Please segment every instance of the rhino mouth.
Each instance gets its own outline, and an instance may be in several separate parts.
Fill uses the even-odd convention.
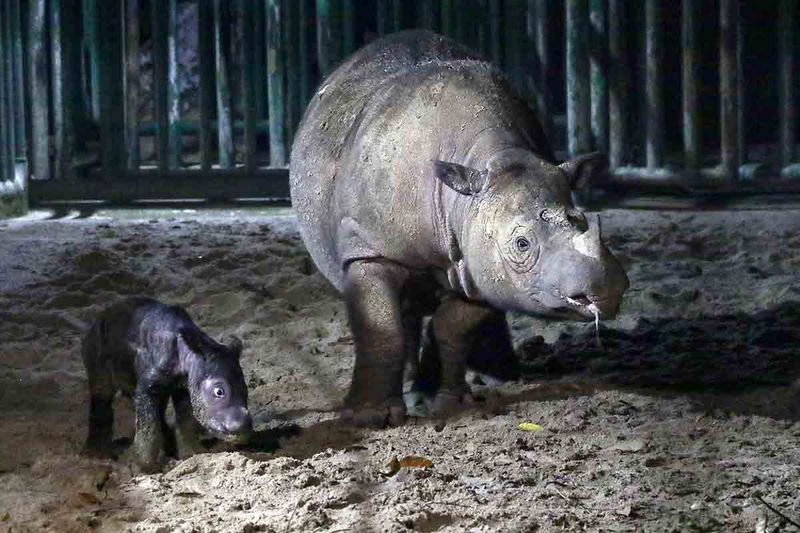
[[[594,320],[605,317],[607,313],[602,299],[582,293],[566,296],[556,291],[556,295],[560,300],[564,309],[585,319]]]

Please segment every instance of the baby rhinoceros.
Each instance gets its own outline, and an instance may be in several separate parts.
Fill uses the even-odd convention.
[[[252,430],[252,424],[247,405],[247,389],[240,363],[242,341],[232,336],[227,344],[221,344],[202,331],[182,308],[168,305],[149,298],[137,297],[123,300],[105,309],[98,317],[84,338],[82,352],[90,389],[89,431],[85,449],[90,455],[109,456],[112,449],[113,423],[113,399],[117,391],[133,398],[135,406],[135,434],[133,445],[136,458],[143,471],[150,472],[158,470],[164,457],[176,453],[174,438],[165,420],[165,411],[170,398],[173,403],[183,455],[200,449],[199,437],[208,429],[212,435],[227,441],[243,442]]]

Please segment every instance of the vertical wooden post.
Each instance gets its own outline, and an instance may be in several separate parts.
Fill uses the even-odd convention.
[[[391,0],[376,0],[375,4],[376,10],[376,32],[381,36],[386,35],[392,32],[391,25]]]
[[[253,2],[249,0],[244,0],[241,4],[242,30],[242,65],[244,132],[244,156],[245,168],[249,174],[256,170],[256,129],[257,107],[255,96],[254,64],[256,60],[254,44],[254,9]]]
[[[611,168],[617,168],[626,163],[627,129],[627,115],[628,71],[626,30],[627,26],[626,0],[608,0],[609,16],[608,20],[609,40],[610,83],[609,102],[609,159]]]
[[[520,4],[519,0],[506,0],[503,8],[504,38],[504,67],[508,76],[519,93],[524,95],[525,89],[523,66],[523,50],[527,47],[524,23],[526,19],[523,9],[528,5]]]
[[[456,0],[441,0],[441,10],[440,14],[441,26],[441,33],[450,37],[455,37],[454,26],[453,5]]]
[[[124,133],[124,111],[122,70],[123,72],[122,49],[122,10],[119,2],[104,2],[97,2],[98,32],[98,87],[100,106],[100,133],[101,159],[104,173],[113,175],[125,166],[123,156],[125,148]]]
[[[6,67],[9,56],[7,33],[5,21],[9,16],[7,4],[0,3],[0,200],[3,196],[2,193],[7,182],[13,178],[10,163],[13,159],[13,151],[11,147],[13,143],[12,127],[10,119],[11,93],[10,89],[12,85],[9,80],[12,76],[12,71]]]
[[[221,168],[227,169],[234,167],[233,148],[233,139],[231,113],[230,78],[229,68],[230,46],[230,14],[227,0],[214,0],[214,21],[217,111],[219,164]]]
[[[321,75],[324,77],[330,73],[340,58],[341,34],[341,18],[339,9],[341,4],[341,0],[316,0],[317,16],[317,51]]]
[[[49,114],[47,52],[47,43],[45,39],[45,31],[46,17],[45,0],[29,0],[29,30],[28,34],[30,66],[31,121],[32,167],[33,179],[50,180],[51,172],[49,154]]]
[[[267,94],[267,85],[266,62],[257,58],[263,58],[266,50],[266,7],[264,1],[254,0],[247,0],[253,2],[253,45],[252,56],[254,59],[252,65],[253,69],[255,112],[256,121],[266,118]],[[286,6],[297,6],[297,0],[282,0]]]
[[[154,109],[154,120],[156,127],[155,144],[157,165],[159,170],[164,171],[169,167],[169,150],[170,146],[169,137],[168,74],[169,66],[169,13],[168,0],[151,0],[151,10],[153,81]]]
[[[552,142],[553,128],[553,118],[551,114],[551,92],[549,82],[551,67],[550,33],[551,19],[551,10],[548,0],[529,0],[529,10],[533,12],[535,16],[533,23],[534,27],[535,40],[532,42],[534,46],[537,65],[536,88],[535,96],[539,118],[548,137]]]
[[[778,57],[779,79],[779,127],[780,161],[782,166],[786,167],[794,161],[795,153],[797,119],[797,107],[795,103],[796,92],[795,87],[795,76],[793,67],[794,55],[794,39],[796,8],[797,4],[796,0],[780,0],[778,19]]]
[[[590,0],[590,25],[591,29],[590,40],[591,116],[591,125],[593,141],[593,148],[604,153],[608,153],[608,63],[607,59],[608,47],[607,12],[607,0]]]
[[[99,120],[100,111],[100,107],[98,87],[98,29],[96,16],[97,10],[97,2],[103,0],[83,0],[83,8],[82,12],[83,16],[84,46],[89,64],[88,67],[89,72],[87,92],[88,100],[90,104],[91,115],[95,120]]]
[[[439,18],[440,4],[439,0],[422,0],[417,3],[417,22],[419,27],[434,31],[438,31],[439,25]]]
[[[286,127],[286,133],[287,147],[291,146],[296,128],[299,123],[302,110],[301,108],[300,89],[302,83],[298,42],[298,37],[302,27],[302,23],[299,19],[299,4],[293,0],[289,0],[285,2],[284,25],[285,61],[286,69]],[[345,33],[354,31],[352,24],[352,12],[350,18],[350,29],[345,23]],[[348,44],[345,46],[354,46],[354,44]],[[346,52],[351,53],[352,49]]]
[[[79,38],[78,32],[80,21],[80,2],[76,0],[52,0],[50,7],[51,72],[52,112],[55,155],[54,163],[54,176],[57,178],[72,177],[72,161],[75,148],[75,134],[76,106],[79,99],[79,81],[77,75],[77,66],[81,63],[78,46]]]
[[[282,17],[280,0],[266,0],[267,30],[267,62],[268,84],[269,129],[270,151],[270,166],[284,166],[286,162],[286,156],[284,126],[285,117],[284,112],[284,52],[282,44],[281,25]]]
[[[212,166],[212,144],[213,140],[212,121],[214,102],[214,10],[212,0],[198,0],[198,36],[206,36],[198,39],[199,73],[200,160],[201,170],[208,171]]]
[[[566,0],[566,17],[567,59],[566,63],[567,77],[567,143],[569,154],[573,156],[591,150],[590,107],[588,45],[588,11],[587,0]]]
[[[13,71],[11,75],[12,91],[13,97],[10,120],[13,120],[16,157],[27,157],[26,126],[26,112],[27,104],[25,96],[25,81],[24,70],[25,54],[23,54],[23,38],[22,19],[20,5],[20,0],[12,0],[9,4],[10,11],[8,19],[11,26],[11,48],[7,52],[11,54],[13,65]]]
[[[168,26],[167,47],[168,65],[167,72],[168,76],[167,91],[168,125],[168,166],[172,169],[179,168],[181,164],[182,140],[180,125],[180,105],[179,68],[177,56],[179,23],[178,19],[177,0],[168,0]]]
[[[342,51],[343,57],[347,57],[356,50],[355,19],[355,0],[342,0],[342,39],[343,37]],[[288,3],[295,7],[296,2],[291,0]],[[291,70],[289,70],[290,74],[291,77]]]
[[[697,68],[698,52],[696,39],[697,35],[695,4],[694,0],[682,0],[682,103],[683,125],[683,141],[685,165],[688,169],[697,170],[701,165],[700,140],[698,105]]]
[[[125,29],[126,45],[125,54],[126,58],[125,85],[126,117],[125,115],[126,134],[127,169],[138,170],[140,163],[140,148],[138,128],[139,89],[140,77],[139,53],[140,29],[140,5],[139,0],[126,0],[126,12]]]
[[[720,39],[719,43],[720,55],[720,109],[721,119],[720,124],[721,130],[720,134],[721,142],[720,150],[721,162],[721,169],[728,180],[734,181],[738,180],[739,155],[738,148],[738,124],[736,107],[737,101],[737,67],[736,54],[738,37],[738,0],[720,0]]]
[[[310,15],[312,11],[310,3],[311,0],[298,0],[299,4],[299,35],[298,42],[299,64],[300,88],[300,109],[302,110],[308,103],[311,97],[314,87],[314,82],[311,71],[314,38],[313,40],[310,36],[312,27]]]
[[[663,130],[662,63],[662,42],[663,38],[662,17],[660,0],[646,0],[645,7],[645,52],[646,56],[645,70],[646,124],[646,162],[648,170],[663,167]]]
[[[503,65],[503,59],[502,36],[503,31],[502,26],[502,6],[503,8],[502,0],[489,0],[489,16],[490,20],[489,35],[489,40],[490,56],[492,63],[499,67]]]

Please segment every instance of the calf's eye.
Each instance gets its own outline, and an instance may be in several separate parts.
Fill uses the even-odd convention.
[[[213,391],[214,396],[218,398],[223,398],[225,395],[225,391],[223,388],[219,387],[215,387]]]

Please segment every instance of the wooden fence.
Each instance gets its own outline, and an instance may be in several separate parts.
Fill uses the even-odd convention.
[[[778,0],[756,13],[765,3],[755,0],[671,1],[663,0],[99,0],[0,0],[0,198],[18,197],[27,190],[32,201],[204,198],[284,198],[288,195],[287,162],[292,136],[315,87],[342,59],[376,36],[413,27],[433,29],[470,45],[505,70],[514,85],[538,111],[560,157],[598,149],[610,154],[612,184],[673,192],[709,188],[742,191],[798,191],[796,80],[798,1]],[[771,77],[777,79],[777,95],[759,94],[764,85],[742,67],[752,61],[745,41],[751,16],[760,16],[759,39],[775,40]],[[753,104],[771,106],[773,139],[757,139],[774,149],[755,150],[756,139],[748,129],[747,108]],[[713,71],[714,104],[708,105],[709,69]]]

